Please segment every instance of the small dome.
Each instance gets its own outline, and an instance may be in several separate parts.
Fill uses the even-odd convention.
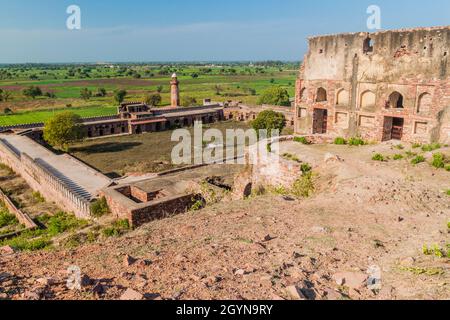
[[[177,74],[175,73],[173,73],[172,78],[177,78]]]

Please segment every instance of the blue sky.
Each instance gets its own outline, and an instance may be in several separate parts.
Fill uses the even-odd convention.
[[[124,0],[0,0],[0,63],[27,62],[87,62],[110,61],[190,61],[247,60],[265,60],[269,59],[300,60],[307,49],[307,37],[311,35],[359,31],[366,31],[367,6],[375,4],[381,7],[383,29],[405,28],[423,26],[450,25],[450,0],[316,0]],[[71,31],[66,28],[66,8],[73,3],[80,6],[82,14],[82,29]]]

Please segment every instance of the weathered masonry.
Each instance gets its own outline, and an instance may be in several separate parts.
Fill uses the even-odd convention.
[[[300,73],[296,85],[296,106],[295,133],[300,134],[328,134],[347,137],[359,136],[372,141],[386,141],[394,139],[403,141],[427,143],[437,141],[450,143],[450,74],[449,70],[450,38],[450,27],[436,27],[406,30],[386,31],[374,33],[356,33],[313,37],[309,39],[309,50],[300,69]]]

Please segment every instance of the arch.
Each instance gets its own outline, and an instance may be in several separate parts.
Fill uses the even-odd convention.
[[[301,102],[302,100],[302,102],[306,101],[306,89],[304,86],[300,91],[299,95],[300,99]]]
[[[321,87],[317,89],[316,100],[316,102],[326,102],[327,100],[327,91],[322,87]]]
[[[404,99],[403,97],[399,92],[395,91],[389,95],[389,108],[398,109],[402,109],[404,108],[403,101],[404,103]]]
[[[376,103],[376,97],[375,93],[370,90],[365,90],[361,95],[360,101],[360,105],[361,109],[371,108],[375,107]]]
[[[341,106],[345,106],[349,104],[349,93],[348,91],[344,89],[340,89],[337,94],[336,101],[336,105]]]
[[[432,104],[432,96],[428,92],[424,92],[419,96],[417,108],[417,113],[423,114],[427,114],[430,112]]]
[[[363,50],[364,54],[367,54],[373,52],[374,48],[374,44],[373,40],[369,37],[367,37],[364,41],[363,46]]]

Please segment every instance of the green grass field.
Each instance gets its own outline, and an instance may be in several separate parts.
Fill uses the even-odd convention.
[[[250,104],[256,104],[261,93],[271,86],[280,86],[286,89],[292,98],[294,94],[295,81],[297,73],[297,64],[276,63],[267,65],[227,64],[220,66],[180,64],[172,65],[119,65],[113,66],[93,65],[53,65],[31,66],[27,65],[7,66],[0,66],[0,89],[9,92],[9,100],[0,102],[0,126],[23,124],[38,122],[44,122],[56,113],[69,109],[83,117],[88,117],[110,115],[116,112],[116,103],[113,98],[114,91],[118,89],[125,89],[128,93],[125,101],[142,101],[146,95],[157,92],[158,86],[162,88],[161,95],[162,99],[161,106],[167,106],[170,102],[170,89],[169,84],[171,73],[177,72],[180,83],[181,98],[186,97],[191,97],[196,99],[199,105],[204,98],[210,98],[215,101],[222,102],[230,100],[239,101]],[[40,87],[44,94],[48,92],[54,94],[54,97],[39,96],[34,99],[24,96],[23,90],[31,85]],[[93,97],[88,100],[83,100],[80,96],[80,92],[83,88],[87,88],[95,94],[99,88],[104,88],[108,94],[104,97]],[[7,109],[13,110],[13,114],[4,114]]]

